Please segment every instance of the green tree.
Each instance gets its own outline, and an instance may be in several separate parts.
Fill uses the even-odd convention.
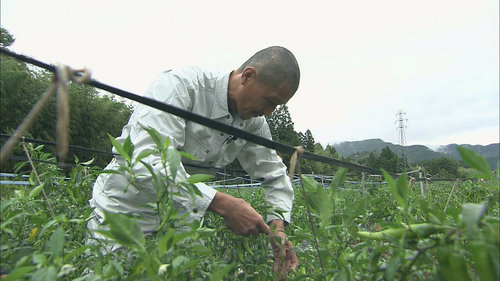
[[[0,27],[0,47],[7,47],[11,45],[15,40],[15,39],[7,30],[2,27]]]
[[[366,162],[367,167],[376,168],[378,169],[380,166],[379,160],[375,155],[373,152],[371,152]]]
[[[297,133],[294,129],[294,124],[292,121],[290,114],[286,105],[281,105],[269,116],[266,117],[267,122],[268,122],[272,137],[273,140],[279,142],[293,146],[297,146],[300,145],[300,141],[299,137]],[[292,155],[278,152],[286,166],[289,166],[289,160]]]
[[[398,157],[388,146],[384,148],[383,148],[380,155],[379,160],[379,168],[381,168],[387,171],[393,172],[397,172],[398,166]]]
[[[328,144],[325,149],[326,156],[336,159],[339,159],[339,157],[338,153],[335,148],[335,147],[329,144]]]
[[[294,124],[292,121],[290,114],[286,105],[282,105],[276,108],[276,109],[270,116],[266,117],[267,122],[268,122],[273,140],[279,142],[287,144],[294,146],[298,146],[301,142],[297,133],[294,129]]]
[[[420,162],[420,164],[424,169],[424,171],[434,177],[447,178],[455,178],[463,174],[465,170],[461,168],[459,173],[459,167],[464,167],[459,161],[443,157],[443,158],[434,159]]]
[[[306,151],[313,152],[315,151],[315,141],[313,136],[310,130],[308,129],[303,135],[301,132],[298,134],[301,141],[301,144],[302,146]]]

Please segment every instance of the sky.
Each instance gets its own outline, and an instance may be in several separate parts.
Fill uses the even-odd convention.
[[[302,1],[286,0],[221,1],[167,0],[162,1],[102,0],[73,1],[69,0],[1,0],[1,25],[16,38],[11,50],[48,63],[62,63],[75,68],[88,67],[95,80],[141,95],[162,70],[191,65],[195,65],[228,73],[236,68],[257,51],[272,45],[284,46],[295,54],[301,70],[300,88],[287,104],[297,132],[311,131],[316,141],[323,145],[376,138],[396,144],[400,142],[401,131],[397,113],[403,112],[405,145],[422,144],[432,148],[452,143],[485,145],[499,142],[499,0],[454,0]]]

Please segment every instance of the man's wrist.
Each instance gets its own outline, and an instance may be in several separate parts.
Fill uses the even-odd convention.
[[[283,220],[279,219],[275,219],[269,222],[269,227],[270,225],[271,230],[284,230],[285,222]]]
[[[208,207],[208,210],[216,213],[223,217],[225,216],[228,208],[227,206],[230,206],[231,203],[235,198],[231,196],[221,192],[217,192]]]

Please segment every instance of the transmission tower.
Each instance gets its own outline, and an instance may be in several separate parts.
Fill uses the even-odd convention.
[[[395,123],[397,124],[398,136],[398,143],[400,146],[400,160],[398,164],[398,171],[400,172],[404,172],[407,168],[407,159],[405,149],[406,142],[406,138],[405,129],[407,128],[406,123],[408,120],[406,117],[406,113],[400,109],[398,113],[396,115],[396,119]]]

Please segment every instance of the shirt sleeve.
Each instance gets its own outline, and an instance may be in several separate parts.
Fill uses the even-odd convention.
[[[281,158],[277,155],[276,151],[254,143],[247,142],[237,157],[244,170],[247,171],[252,178],[261,178],[264,180],[262,185],[265,189],[265,195],[266,204],[280,211],[278,212],[275,211],[268,214],[265,221],[269,222],[275,219],[281,219],[288,223],[291,221],[291,212],[293,203],[294,193],[291,183],[286,171],[286,167],[283,163]],[[267,123],[264,119],[262,125],[256,130],[253,133],[266,138],[271,139],[271,134]]]
[[[133,144],[135,145],[134,155],[138,155],[142,152],[154,149],[156,145],[150,136],[143,128],[152,127],[165,139],[169,137],[174,148],[178,149],[184,145],[186,124],[184,119],[139,103],[134,111],[129,122],[124,128],[121,138],[125,138],[129,135]],[[163,73],[160,78],[151,84],[145,95],[145,96],[168,104],[189,111],[192,106],[193,90],[191,90],[188,80],[180,78],[171,73]],[[202,195],[191,197],[187,190],[175,190],[180,193],[173,198],[175,206],[180,208],[179,213],[188,213],[187,219],[202,219],[216,192],[214,189],[203,183],[196,184]],[[160,173],[165,174],[164,170],[161,163],[161,158],[157,155],[151,155],[143,159]],[[176,177],[183,179],[189,177],[181,163]],[[136,172],[139,174],[144,173],[150,173],[142,167],[138,167]],[[166,168],[167,174],[170,169]]]

